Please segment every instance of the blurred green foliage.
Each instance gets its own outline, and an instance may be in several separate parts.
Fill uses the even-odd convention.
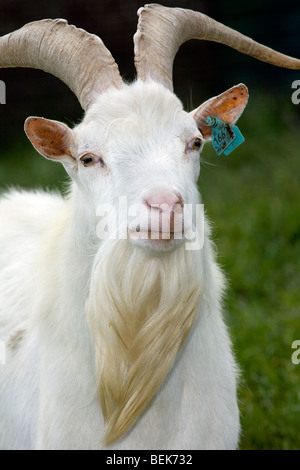
[[[0,153],[0,190],[12,187],[33,188],[56,189],[62,189],[68,177],[63,167],[60,163],[48,161],[35,151],[31,144],[24,134],[19,136],[15,144],[7,149],[2,149]]]
[[[226,319],[232,335],[234,348],[241,371],[239,395],[243,430],[241,449],[300,449],[300,365],[293,364],[291,360],[293,340],[300,339],[300,203],[300,117],[299,108],[285,98],[257,92],[251,98],[248,106],[238,124],[247,141],[227,157],[217,157],[209,144],[204,148],[199,183],[207,215],[213,222],[214,238],[218,251],[218,260],[228,277],[228,292],[224,302]],[[26,187],[63,188],[66,177],[61,165],[47,161],[38,155],[24,136],[16,136],[17,142],[6,151],[2,147],[0,157],[0,188],[11,184]]]

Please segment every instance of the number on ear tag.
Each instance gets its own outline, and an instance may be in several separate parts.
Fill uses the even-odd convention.
[[[237,126],[234,126],[218,119],[216,116],[206,117],[206,124],[212,127],[212,143],[215,150],[218,155],[220,155],[224,152],[225,155],[228,155],[236,148],[245,140],[243,136]]]

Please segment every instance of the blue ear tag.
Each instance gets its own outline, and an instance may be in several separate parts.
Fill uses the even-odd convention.
[[[224,154],[228,155],[236,148],[245,140],[243,136],[237,126],[226,123],[220,120],[216,116],[206,117],[206,124],[212,127],[212,143],[215,150],[218,155]]]

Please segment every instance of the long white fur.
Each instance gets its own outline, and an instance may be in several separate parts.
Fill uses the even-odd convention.
[[[187,293],[193,280],[199,288],[192,327],[168,368],[164,372],[164,380],[126,431],[107,447],[113,449],[233,449],[238,446],[239,418],[236,393],[237,372],[229,337],[222,316],[223,275],[216,263],[208,225],[205,219],[205,239],[203,248],[196,252],[186,252],[182,244],[173,250],[156,248],[127,240],[113,240],[99,241],[96,234],[98,204],[103,203],[118,205],[119,196],[127,195],[129,204],[140,203],[144,189],[176,187],[186,202],[195,204],[201,202],[197,187],[199,171],[199,155],[184,157],[186,141],[199,133],[193,118],[184,111],[178,99],[158,84],[137,82],[120,90],[101,95],[74,132],[78,156],[84,149],[100,153],[107,164],[102,172],[92,168],[64,166],[73,180],[68,196],[64,198],[58,194],[12,191],[2,196],[0,203],[0,340],[6,342],[7,362],[0,366],[0,449],[104,449],[107,429],[98,393],[105,356],[115,348],[118,355],[114,335],[104,334],[114,310],[107,300],[105,282],[110,284],[114,298],[120,297],[119,289],[126,289],[126,308],[136,289],[130,280],[138,277],[140,264],[164,271],[159,288],[168,313],[168,292],[174,292],[174,286]],[[152,270],[140,289],[152,291],[148,282],[156,286],[156,277]],[[115,270],[111,273],[111,266],[118,266],[124,277],[122,283],[116,281]],[[130,251],[130,270],[121,264]],[[129,371],[121,360],[120,373]],[[182,298],[182,312],[186,310],[186,299]],[[97,298],[97,284],[104,295]],[[143,293],[147,297],[153,302],[153,293]],[[115,357],[114,374],[117,370],[118,357]],[[151,348],[147,360],[151,363]]]

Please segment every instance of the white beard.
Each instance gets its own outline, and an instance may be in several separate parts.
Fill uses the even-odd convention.
[[[197,312],[197,308],[203,289],[201,251],[186,251],[183,244],[171,253],[151,254],[127,240],[106,240],[100,247],[96,256],[87,305],[87,315],[95,343],[96,356],[98,368],[97,375],[99,382],[99,395],[106,424],[105,445],[111,444],[126,433],[156,393],[174,364],[176,357],[194,322]]]

